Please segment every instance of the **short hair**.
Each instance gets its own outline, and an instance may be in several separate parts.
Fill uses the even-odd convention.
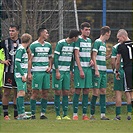
[[[32,41],[32,36],[30,34],[26,33],[24,33],[21,37],[21,43],[28,43]]]
[[[122,36],[123,34],[126,38],[128,35],[128,34],[126,30],[124,29],[120,29],[117,34],[117,36]]]
[[[19,26],[15,24],[11,24],[10,27],[13,28],[15,27],[18,32],[19,30]]]
[[[40,27],[37,32],[38,38],[41,34],[41,32],[42,32],[47,29],[44,27]]]
[[[90,28],[90,23],[87,22],[83,22],[80,26],[81,29],[84,29],[86,27]]]
[[[73,29],[69,31],[69,35],[68,36],[69,38],[78,37],[80,33],[78,30],[74,29]]]
[[[101,36],[102,35],[106,35],[105,34],[110,32],[111,31],[109,26],[103,26],[100,31]]]

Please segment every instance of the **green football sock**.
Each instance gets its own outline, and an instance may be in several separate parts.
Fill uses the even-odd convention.
[[[18,97],[17,103],[18,101],[18,106],[19,110],[18,108],[20,114],[26,113],[25,112],[24,101],[24,97],[20,96],[21,97]]]
[[[91,101],[90,110],[90,114],[93,115],[95,114],[95,108],[96,104],[97,96],[94,96],[93,94]]]
[[[105,94],[101,94],[103,95],[100,95],[100,109],[101,113],[105,113],[106,111],[106,99]]]
[[[30,103],[31,113],[33,115],[35,115],[36,109],[36,100],[32,99],[30,99]]]
[[[66,116],[67,116],[68,104],[68,96],[63,96],[62,103],[63,113],[63,117]]]
[[[73,113],[77,113],[78,111],[78,107],[79,97],[80,95],[75,93],[73,97]]]
[[[41,113],[45,113],[46,112],[47,104],[47,100],[42,98],[41,101]]]
[[[118,116],[121,114],[121,107],[119,106],[117,106],[115,112],[117,117]]]
[[[127,112],[130,113],[132,112],[132,105],[131,104],[127,104]]]
[[[87,114],[88,101],[88,94],[83,94],[82,99],[82,112],[83,114]]]
[[[56,115],[56,116],[60,116],[60,95],[55,95],[54,100],[55,107]]]
[[[17,106],[18,114],[21,114],[21,111],[19,107],[18,97],[16,100]]]

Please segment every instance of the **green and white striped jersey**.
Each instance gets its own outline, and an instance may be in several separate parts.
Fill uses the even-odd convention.
[[[111,58],[116,58],[118,51],[117,53],[118,46],[121,44],[119,43],[115,45],[112,47],[112,54]],[[121,66],[120,66],[122,69],[123,65],[123,59],[121,57]]]
[[[67,43],[65,39],[63,39],[59,41],[56,45],[56,47],[54,53],[54,60],[55,60],[55,55],[57,54],[59,56],[58,61],[58,67],[59,71],[70,71],[70,68],[72,60],[73,53],[74,49],[75,43],[73,42],[70,44]],[[53,69],[57,68],[55,67],[56,65],[55,63],[57,62],[54,61],[53,68]]]
[[[97,53],[96,59],[98,70],[101,71],[106,71],[106,44],[101,41],[100,39],[96,39],[93,45],[92,51],[98,52]]]
[[[15,60],[15,71],[14,75],[15,73],[15,78],[21,78],[23,76],[27,77],[25,76],[27,76],[28,66],[28,56],[25,48],[21,45],[21,47],[20,45],[16,51]]]
[[[85,41],[80,35],[79,38],[77,42],[75,44],[75,48],[73,48],[79,50],[79,55],[81,67],[86,68],[86,67],[90,67],[89,62],[90,64],[91,56],[91,47],[92,49],[91,39],[89,38],[88,37]],[[79,68],[78,67],[75,59],[75,66],[74,64],[75,68]]]
[[[45,41],[44,44],[45,45],[40,44],[38,41],[38,40],[34,42],[30,45],[30,49],[33,57],[32,62],[32,72],[42,72],[46,71],[49,66],[49,57],[53,56],[52,55],[52,47],[50,43]]]

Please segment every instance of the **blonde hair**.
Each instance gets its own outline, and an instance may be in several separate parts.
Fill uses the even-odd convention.
[[[123,36],[128,37],[128,34],[126,30],[124,29],[120,29],[117,34],[117,36]]]
[[[21,37],[21,43],[28,43],[32,41],[32,36],[30,34],[26,33],[24,33]]]

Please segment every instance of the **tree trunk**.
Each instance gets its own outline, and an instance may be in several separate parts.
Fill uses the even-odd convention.
[[[26,29],[26,12],[27,0],[22,0],[22,12],[21,10],[22,15],[21,28],[21,34],[25,33]]]

